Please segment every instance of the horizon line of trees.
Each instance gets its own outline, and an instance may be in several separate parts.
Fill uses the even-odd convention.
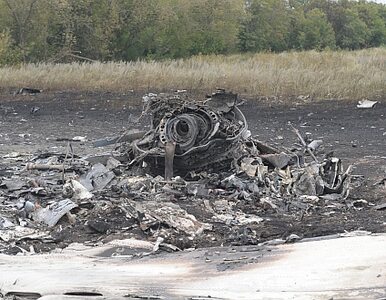
[[[278,52],[292,50],[348,49],[353,50],[386,45],[386,5],[373,2],[341,0],[140,0],[0,0],[0,65],[15,64],[23,62],[66,62],[75,60],[126,61],[145,59],[182,58],[200,54],[224,54],[267,51]]]

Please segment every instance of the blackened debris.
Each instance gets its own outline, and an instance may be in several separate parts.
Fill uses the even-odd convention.
[[[3,158],[12,168],[0,178],[0,253],[32,252],[39,244],[42,251],[65,246],[74,241],[88,243],[109,242],[112,238],[163,241],[159,248],[178,249],[228,244],[233,245],[257,244],[268,239],[265,228],[272,217],[285,218],[289,216],[301,222],[305,216],[354,209],[367,204],[362,202],[351,205],[344,203],[350,192],[350,167],[345,170],[339,158],[321,153],[322,141],[305,139],[297,129],[292,128],[300,142],[300,146],[277,149],[253,137],[248,129],[247,121],[239,108],[240,102],[236,94],[218,90],[208,98],[200,100],[193,99],[185,93],[144,95],[143,115],[149,115],[151,125],[148,131],[130,131],[120,136],[100,140],[95,146],[115,145],[112,155],[79,157],[73,154],[46,153],[31,157],[21,157],[15,154]]]

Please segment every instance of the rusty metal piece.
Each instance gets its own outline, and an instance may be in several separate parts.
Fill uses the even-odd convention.
[[[65,168],[64,165],[59,165],[41,164],[27,163],[26,168],[28,170],[53,170],[64,171]]]
[[[165,147],[165,179],[166,181],[171,180],[171,179],[173,176],[173,164],[176,146],[176,143],[174,142],[168,142]]]

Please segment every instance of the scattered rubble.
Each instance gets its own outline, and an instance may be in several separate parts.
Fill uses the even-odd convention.
[[[251,136],[245,117],[238,107],[240,103],[236,94],[220,90],[202,101],[192,100],[186,93],[166,94],[149,94],[143,97],[144,103],[143,115],[151,116],[151,128],[147,131],[130,131],[121,136],[103,139],[93,143],[96,148],[115,144],[115,150],[110,154],[91,157],[78,157],[70,151],[66,153],[45,153],[32,156],[13,153],[3,157],[8,166],[5,174],[0,177],[0,253],[22,253],[49,250],[58,247],[65,247],[73,241],[71,237],[76,234],[82,235],[81,242],[92,244],[109,241],[114,237],[155,241],[180,249],[209,245],[213,242],[220,244],[257,244],[263,241],[255,230],[263,226],[271,214],[294,215],[301,219],[307,214],[326,212],[332,208],[358,209],[367,203],[361,202],[346,204],[346,200],[349,195],[351,166],[344,170],[341,160],[331,153],[323,154],[323,141],[305,139],[296,128],[291,127],[300,142],[289,149],[277,149]],[[292,242],[301,238],[296,235],[289,235],[285,240]],[[40,248],[34,248],[38,243]]]

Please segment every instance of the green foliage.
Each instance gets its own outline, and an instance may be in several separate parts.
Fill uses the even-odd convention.
[[[344,22],[342,27],[337,36],[338,38],[338,44],[341,48],[350,49],[359,49],[364,47],[367,45],[367,41],[370,33],[365,22],[361,20],[358,14],[354,11],[350,9],[345,10]]]
[[[51,23],[49,35],[47,42],[54,53],[56,52],[59,59],[65,58],[70,59],[74,57],[82,57],[101,60],[109,59],[113,58],[112,53],[112,44],[114,32],[119,26],[119,18],[117,1],[111,0],[101,0],[97,1],[87,0],[52,0],[50,5],[52,13],[50,23]]]
[[[115,31],[115,38],[113,41],[113,46],[115,57],[120,60],[133,60],[142,57],[146,57],[152,54],[155,50],[155,42],[157,29],[156,25],[157,19],[157,7],[155,1],[130,0],[126,1],[122,0],[120,3],[121,10],[119,14],[120,27]]]
[[[18,64],[21,60],[21,53],[13,46],[13,42],[11,37],[9,31],[2,31],[4,32],[0,32],[0,66]]]
[[[247,7],[248,17],[242,24],[242,28],[239,35],[239,46],[242,51],[261,51],[265,50],[274,51],[282,51],[288,49],[289,32],[290,24],[290,8],[285,0],[252,0]]]
[[[311,10],[317,7],[325,13],[334,30],[336,39],[336,44],[339,48],[346,49],[357,49],[369,47],[378,47],[386,44],[386,32],[385,28],[386,24],[386,18],[384,17],[386,13],[386,5],[369,2],[363,0],[357,1],[340,0],[336,1],[330,0],[311,0],[304,6],[305,10]]]
[[[313,9],[306,13],[306,14],[301,25],[302,29],[298,37],[299,41],[300,48],[307,50],[312,49],[321,50],[327,48],[331,49],[335,48],[335,35],[332,26],[328,21],[326,16],[324,12],[319,9]]]
[[[383,13],[381,10],[382,7],[374,3],[370,3],[362,1],[357,4],[355,8],[359,17],[366,25],[368,29],[367,44],[366,46],[373,47],[377,47],[386,44],[386,6],[383,7]]]
[[[118,59],[135,59],[143,57],[150,58],[171,58],[184,57],[196,54],[223,53],[235,52],[240,21],[243,15],[243,0],[237,0],[148,0],[142,1],[132,0],[126,2],[126,13],[122,16],[121,27],[117,34],[116,46]]]
[[[267,51],[279,52],[294,49],[302,50],[313,49],[320,50],[328,48],[356,49],[386,45],[386,5],[368,2],[364,0],[355,1],[343,0],[154,0],[0,0],[1,61],[8,63],[49,61],[98,60],[102,61],[115,60],[159,59],[180,58],[203,54],[226,54],[240,52],[250,52]]]

